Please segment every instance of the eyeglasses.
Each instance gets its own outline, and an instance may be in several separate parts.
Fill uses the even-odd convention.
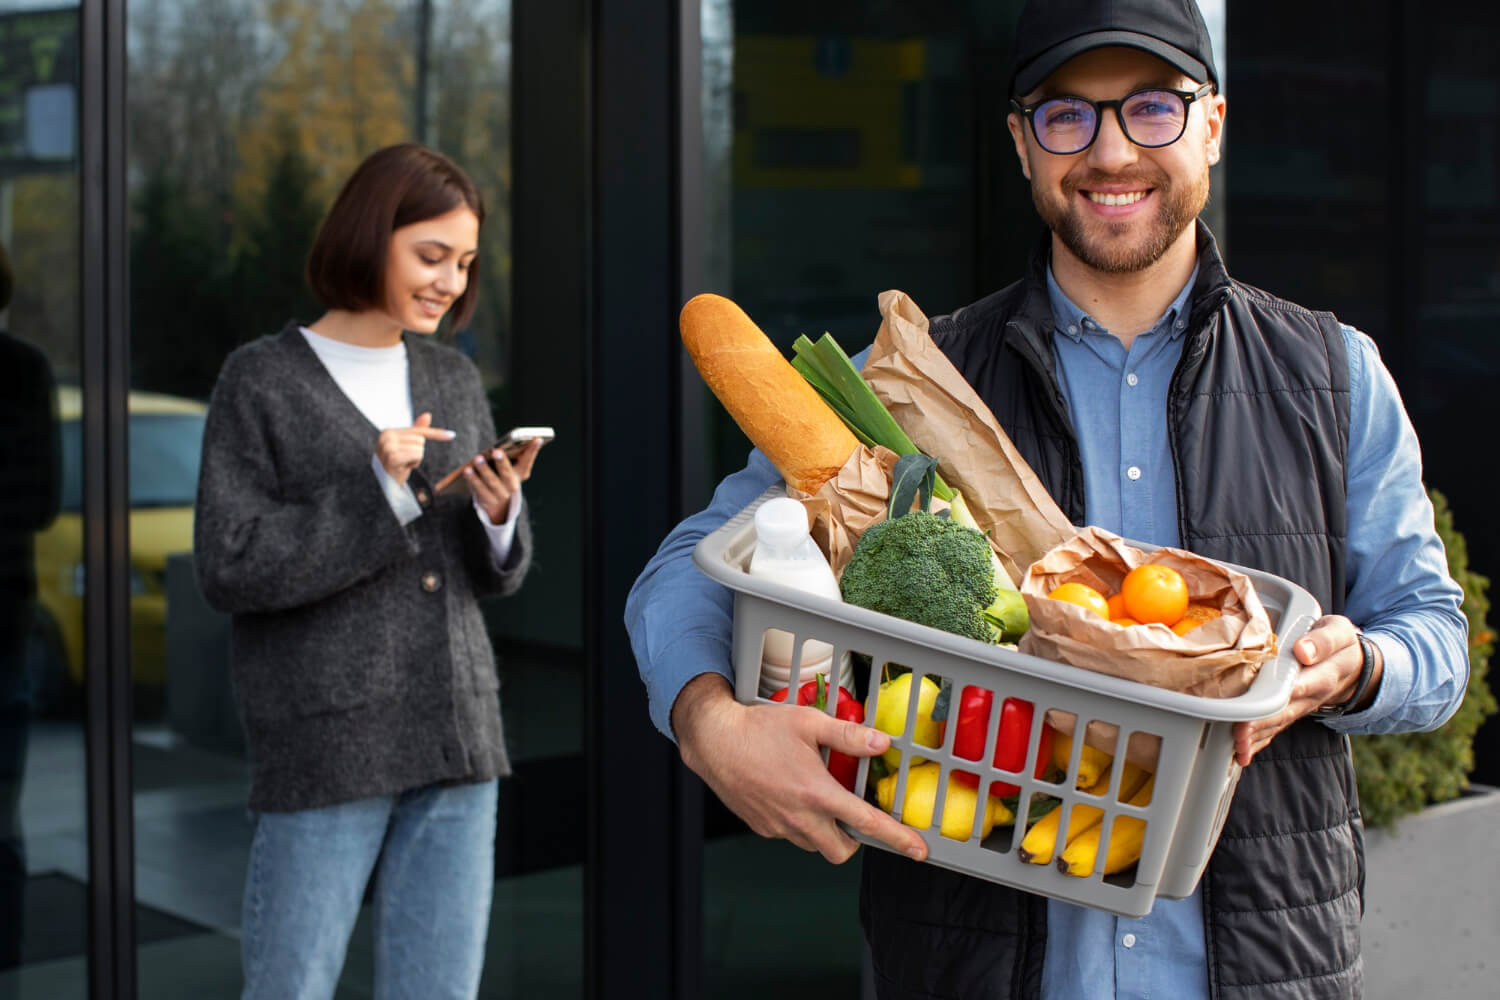
[[[1028,107],[1012,99],[1012,107],[1029,121],[1038,144],[1049,153],[1065,155],[1081,152],[1093,144],[1099,131],[1104,109],[1113,108],[1123,133],[1132,143],[1145,148],[1157,148],[1171,145],[1184,134],[1190,105],[1213,92],[1214,84],[1206,83],[1194,91],[1163,89],[1146,89],[1135,91],[1120,99],[1098,101],[1072,96],[1050,98]]]

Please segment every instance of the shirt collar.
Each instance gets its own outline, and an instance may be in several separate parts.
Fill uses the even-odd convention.
[[[1046,271],[1047,290],[1056,331],[1078,342],[1086,334],[1095,332],[1108,333],[1106,329],[1068,298],[1057,283],[1049,262]],[[1167,310],[1148,332],[1165,331],[1169,339],[1176,339],[1186,330],[1188,313],[1187,304],[1198,275],[1199,268],[1197,263],[1185,284]]]

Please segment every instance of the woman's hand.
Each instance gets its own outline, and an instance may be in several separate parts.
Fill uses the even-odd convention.
[[[455,431],[431,427],[431,412],[424,412],[417,417],[412,427],[404,428],[389,428],[380,433],[376,446],[376,456],[382,466],[394,481],[405,485],[411,472],[422,461],[427,440],[451,440],[455,435]]]
[[[529,479],[536,456],[543,442],[539,440],[531,440],[512,461],[501,448],[494,449],[489,456],[479,455],[465,468],[464,475],[473,496],[480,505],[491,523],[497,525],[504,523],[508,516],[511,500],[520,489],[521,483]]]

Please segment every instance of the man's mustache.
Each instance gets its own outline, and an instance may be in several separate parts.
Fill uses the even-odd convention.
[[[1099,173],[1091,173],[1082,177],[1065,177],[1063,181],[1064,189],[1070,191],[1128,184],[1154,188],[1167,186],[1169,180],[1163,175],[1150,176],[1139,173],[1107,174]]]

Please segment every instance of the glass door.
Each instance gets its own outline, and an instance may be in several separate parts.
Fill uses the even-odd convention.
[[[735,299],[785,354],[800,333],[813,339],[830,332],[850,356],[870,345],[880,325],[876,296],[888,289],[903,290],[930,316],[949,313],[1017,280],[1043,232],[1005,122],[1013,29],[1022,1],[893,4],[872,0],[827,4],[701,0],[702,110],[705,241],[703,288]],[[708,996],[853,997],[870,984],[861,972],[863,943],[858,921],[859,859],[836,867],[783,841],[767,841],[752,833],[710,795],[705,825],[705,983]],[[751,444],[704,388],[706,470],[700,503],[719,479],[743,466]],[[1203,0],[1201,6],[1221,54],[1226,20],[1224,0]],[[1224,231],[1222,203],[1213,203],[1204,216],[1216,233]]]
[[[85,570],[82,466],[80,174],[79,165],[80,18],[77,4],[18,2],[0,2],[0,415],[4,440],[0,444],[0,997],[29,999],[86,997],[89,983],[88,907],[90,874],[82,680],[85,644],[83,600],[89,580]]]
[[[437,334],[472,358],[482,375],[497,425],[566,423],[566,414],[533,405],[519,388],[511,302],[510,0],[208,0],[190,5],[166,0],[129,0],[129,152],[131,351],[131,555],[140,590],[132,604],[136,882],[139,905],[139,987],[141,996],[230,996],[239,991],[241,900],[254,821],[246,811],[249,776],[246,743],[231,683],[229,619],[206,603],[197,586],[191,552],[194,492],[206,403],[225,355],[237,346],[276,332],[291,318],[310,324],[323,312],[306,288],[302,270],[316,227],[343,180],[367,153],[396,142],[421,141],[452,156],[475,179],[488,209],[481,237],[478,310],[466,328]],[[525,491],[533,516],[539,565],[517,597],[489,602],[483,609],[500,661],[502,711],[515,777],[501,780],[495,890],[481,996],[577,995],[581,990],[582,836],[576,828],[543,819],[581,812],[564,790],[582,785],[559,778],[581,768],[581,664],[574,525],[550,501],[576,492],[582,440],[559,429]],[[373,987],[373,948],[368,895],[345,960],[338,997],[369,997]],[[576,371],[548,376],[565,383]]]
[[[1004,87],[1012,25],[1021,3],[898,5],[868,2],[817,5],[703,0],[701,8],[706,245],[704,287],[735,299],[786,354],[796,336],[830,333],[850,355],[871,344],[880,322],[876,296],[886,289],[902,289],[932,315],[948,312],[1014,280],[1040,231],[1005,128]],[[709,997],[860,997],[864,946],[858,922],[859,858],[837,867],[786,842],[757,837],[709,794],[704,827],[704,985]],[[742,466],[751,445],[705,388],[709,480],[702,489]]]

